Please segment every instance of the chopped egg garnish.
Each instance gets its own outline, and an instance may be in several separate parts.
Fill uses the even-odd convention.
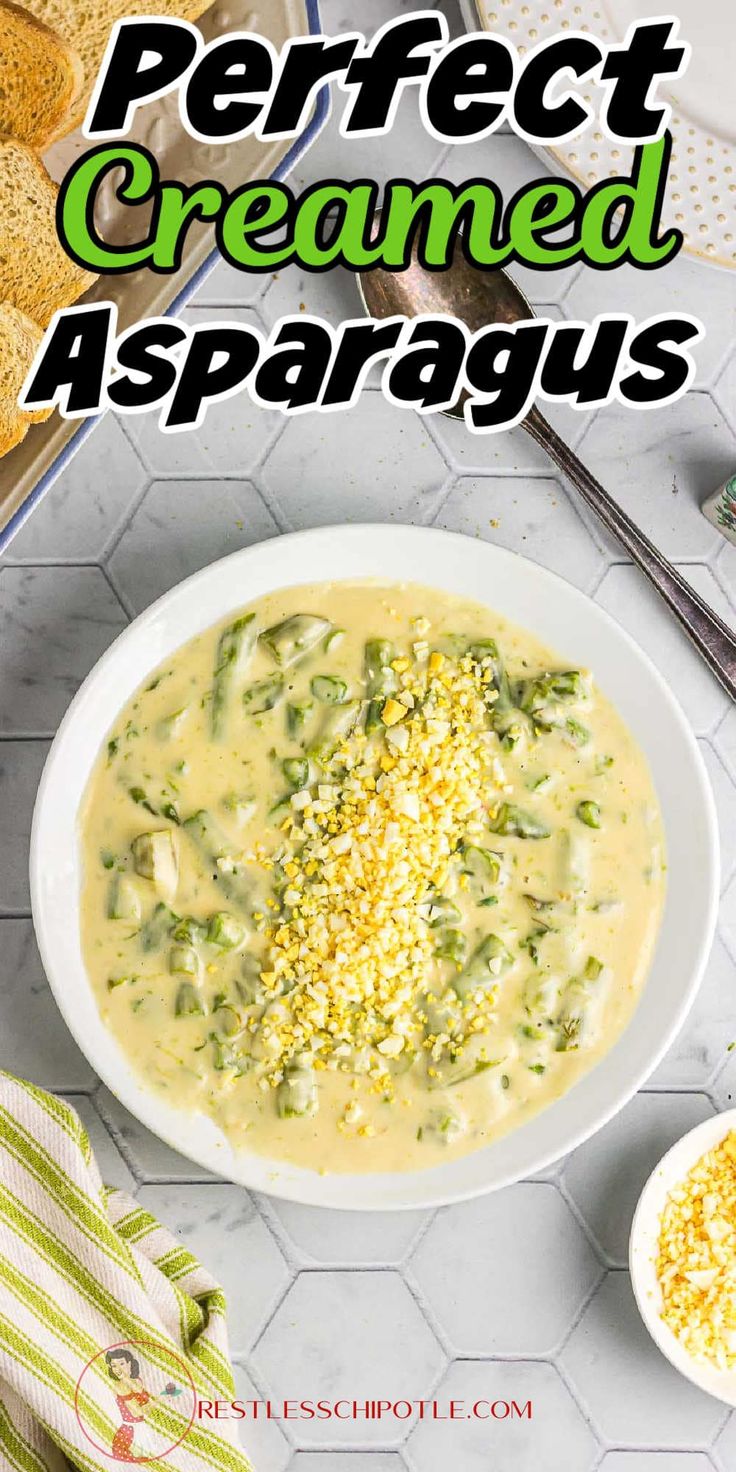
[[[437,940],[422,914],[432,892],[443,884],[450,860],[473,819],[482,816],[495,790],[494,753],[481,677],[484,665],[469,658],[448,662],[440,654],[410,674],[410,661],[397,659],[417,708],[409,713],[400,700],[386,699],[380,718],[388,728],[401,715],[405,739],[389,761],[384,758],[377,781],[362,739],[348,739],[343,755],[346,771],[340,786],[317,788],[320,795],[328,793],[329,841],[320,828],[284,867],[293,885],[288,893],[291,912],[273,936],[270,965],[279,987],[285,989],[285,1015],[276,1029],[271,1082],[277,1086],[290,1059],[306,1050],[319,1053],[329,1067],[350,1069],[353,1052],[372,1046],[385,1059],[434,1047],[437,1037],[425,1028],[424,996]],[[465,1002],[457,1053],[462,1054],[464,1032],[477,1033],[493,1015],[495,991],[480,990]],[[372,1072],[380,1088],[392,1089],[393,1077],[375,1061]]]
[[[730,1132],[719,1146],[704,1155],[679,1186],[670,1193],[662,1216],[656,1270],[663,1297],[662,1317],[693,1358],[708,1361],[723,1371],[736,1368],[736,1132]]]

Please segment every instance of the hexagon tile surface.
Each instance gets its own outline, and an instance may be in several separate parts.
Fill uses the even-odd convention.
[[[627,1236],[635,1199],[653,1163],[676,1137],[711,1111],[736,1104],[736,922],[736,712],[654,594],[523,430],[481,437],[442,417],[424,420],[383,401],[374,371],[361,402],[346,414],[285,419],[237,398],[215,407],[195,434],[161,436],[153,417],[102,419],[0,562],[0,1064],[63,1094],[80,1110],[107,1179],[133,1192],[201,1256],[226,1287],[238,1394],[242,1399],[407,1398],[438,1403],[422,1420],[265,1421],[243,1424],[243,1442],[263,1472],[736,1472],[736,1417],[679,1378],[649,1340],[636,1311],[625,1266]],[[716,793],[723,850],[723,894],[718,934],[700,995],[678,1038],[643,1091],[605,1129],[540,1179],[463,1206],[403,1215],[325,1213],[267,1199],[224,1184],[154,1139],[98,1082],[60,1020],[33,940],[27,872],[31,811],[50,738],[86,672],[127,622],[179,579],[231,551],[300,527],[356,520],[432,523],[488,540],[545,564],[593,596],[643,645],[673,687],[697,736]],[[662,272],[516,272],[539,312],[574,321],[610,308],[642,317],[680,307],[702,319],[708,336],[696,349],[696,391],[668,409],[627,415],[617,406],[584,412],[553,405],[549,418],[729,623],[736,613],[736,553],[700,515],[700,500],[736,468],[736,296],[733,279],[682,258]],[[484,143],[449,149],[426,136],[409,88],[390,140],[345,141],[333,119],[292,177],[295,189],[322,176],[496,177],[507,192],[544,173],[546,164],[506,130]],[[262,330],[302,308],[337,323],[361,312],[356,282],[345,270],[314,276],[291,269],[257,279],[222,264],[203,283],[187,312],[191,320],[233,316]],[[326,30],[371,29],[415,7],[410,0],[321,0]],[[476,1402],[533,1403],[532,1419],[474,1414]],[[439,0],[456,35],[461,27],[456,0]]]

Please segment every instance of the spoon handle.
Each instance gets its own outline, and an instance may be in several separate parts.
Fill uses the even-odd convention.
[[[548,454],[623,547],[660,594],[708,665],[732,699],[736,701],[736,635],[681,576],[598,482],[537,409],[533,408],[523,422],[523,426]]]

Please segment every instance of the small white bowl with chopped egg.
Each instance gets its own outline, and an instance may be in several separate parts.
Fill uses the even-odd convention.
[[[641,1316],[653,1340],[673,1366],[700,1389],[729,1405],[736,1406],[736,1328],[719,1327],[719,1308],[723,1300],[723,1269],[736,1274],[736,1110],[728,1110],[706,1120],[682,1137],[665,1155],[650,1176],[641,1195],[632,1223],[629,1258],[632,1286]],[[722,1362],[733,1357],[732,1367]]]

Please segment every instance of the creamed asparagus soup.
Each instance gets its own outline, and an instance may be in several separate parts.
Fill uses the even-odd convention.
[[[81,923],[86,963],[103,1017],[141,1080],[179,1107],[211,1116],[235,1146],[323,1171],[415,1170],[481,1147],[557,1099],[611,1047],[632,1015],[651,959],[661,914],[665,881],[662,824],[646,761],[625,725],[586,671],[567,667],[532,635],[474,603],[421,586],[335,583],[274,592],[186,644],[148,679],[121,713],[92,774],[81,815],[84,877]]]

